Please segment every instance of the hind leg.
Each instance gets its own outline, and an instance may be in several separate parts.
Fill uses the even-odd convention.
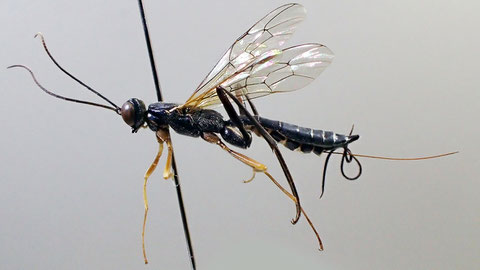
[[[245,182],[252,181],[255,176],[256,172],[260,172],[265,174],[281,191],[295,203],[298,202],[295,196],[291,194],[282,186],[278,183],[271,174],[267,172],[267,167],[263,164],[249,157],[235,151],[231,149],[223,143],[219,137],[213,133],[203,133],[202,138],[206,141],[217,145],[227,152],[235,158],[253,169],[253,175],[251,179],[244,181]],[[303,208],[299,208],[305,217],[309,225],[312,229],[316,237],[319,244],[319,249],[323,251],[323,245],[319,235],[315,227]]]
[[[245,114],[253,124],[258,131],[261,135],[267,142],[272,150],[275,154],[281,166],[283,171],[291,190],[293,195],[297,199],[295,200],[296,212],[296,217],[292,220],[292,224],[297,223],[300,217],[301,213],[300,199],[294,182],[290,172],[286,163],[275,141],[272,137],[258,121],[255,117],[251,115],[243,105],[233,94],[221,87],[217,87],[216,92],[223,105],[229,116],[232,122],[239,128],[243,135],[246,131],[238,115],[232,105],[230,101],[231,99],[238,106],[241,113]]]
[[[220,134],[225,141],[232,145],[245,149],[249,147],[250,147],[252,141],[252,137],[250,132],[247,132],[247,137],[244,137],[244,136],[239,129],[238,130],[235,126],[228,124],[221,130]]]

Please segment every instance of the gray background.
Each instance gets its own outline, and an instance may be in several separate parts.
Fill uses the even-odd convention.
[[[353,123],[362,138],[351,146],[355,153],[397,156],[417,156],[460,150],[460,154],[443,159],[415,162],[393,162],[362,159],[365,174],[356,182],[345,181],[338,172],[339,156],[331,159],[325,198],[318,200],[323,158],[283,150],[294,176],[305,208],[317,226],[325,244],[326,251],[318,253],[315,238],[303,218],[295,227],[288,222],[294,216],[294,206],[261,174],[250,184],[241,183],[252,171],[218,149],[199,140],[174,134],[173,138],[199,269],[478,269],[480,262],[479,154],[479,7],[479,1],[303,1],[309,15],[288,44],[322,42],[336,53],[334,63],[315,82],[302,91],[259,99],[256,104],[263,116],[312,127],[347,133]],[[110,111],[59,101],[42,93],[23,70],[2,70],[0,74],[1,116],[0,162],[0,269],[190,269],[173,185],[161,179],[160,169],[152,176],[149,187],[150,211],[146,238],[150,265],[143,266],[140,234],[143,215],[142,176],[155,154],[156,142],[152,132],[143,130],[133,136],[121,119]],[[120,105],[130,97],[142,98],[148,103],[156,101],[136,1],[4,1],[0,5],[1,44],[0,65],[25,64],[33,69],[42,83],[61,94],[93,100],[97,99],[58,71],[47,58],[34,34],[42,30],[53,53],[66,68]],[[181,102],[187,98],[231,43],[255,22],[284,1],[147,1],[146,6],[164,95],[167,100]],[[277,162],[264,142],[256,137],[252,148],[244,152],[268,165],[272,174],[284,182]]]

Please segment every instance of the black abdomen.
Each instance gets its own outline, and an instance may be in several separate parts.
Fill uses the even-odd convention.
[[[359,135],[345,135],[339,134],[329,131],[325,131],[302,127],[284,122],[272,120],[260,117],[256,117],[260,123],[271,135],[275,140],[291,150],[299,150],[305,153],[313,152],[319,155],[326,150],[331,150],[345,146],[359,138]],[[242,117],[242,119],[248,128],[255,132],[253,125],[246,117]]]

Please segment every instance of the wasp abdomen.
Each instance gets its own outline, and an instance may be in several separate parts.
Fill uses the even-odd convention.
[[[302,127],[295,125],[279,121],[267,119],[262,117],[257,117],[257,119],[260,123],[270,134],[275,140],[291,150],[298,150],[304,153],[308,153],[313,152],[318,155],[325,151],[343,147],[358,139],[359,135],[345,135],[332,132]],[[245,124],[250,127],[250,121],[246,118],[242,118]]]

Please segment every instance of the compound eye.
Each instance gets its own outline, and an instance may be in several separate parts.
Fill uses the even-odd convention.
[[[135,109],[133,104],[129,101],[126,101],[122,106],[121,111],[121,115],[123,119],[129,126],[133,127],[135,124]]]

